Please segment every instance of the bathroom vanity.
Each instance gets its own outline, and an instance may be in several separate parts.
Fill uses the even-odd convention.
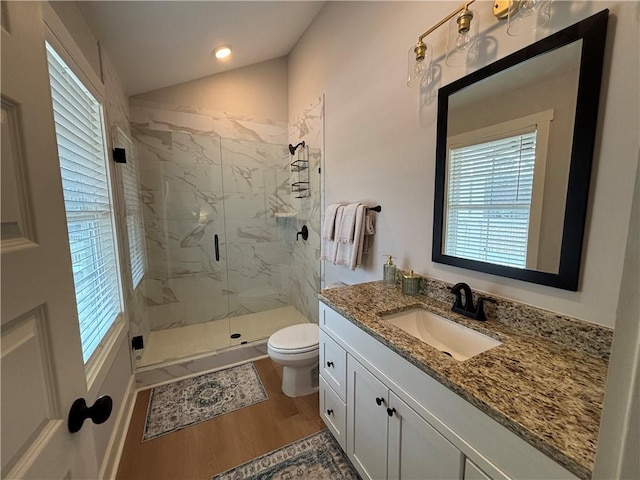
[[[428,296],[403,296],[398,289],[385,289],[380,281],[320,291],[320,414],[363,478],[480,479],[537,478],[553,479],[591,478],[608,362],[607,346],[611,331],[577,321],[568,324],[539,322],[540,335],[519,326],[534,319],[519,318],[511,322],[496,321],[489,311],[486,323],[470,320],[451,312],[449,305]],[[384,319],[387,315],[421,307],[501,342],[501,344],[460,362],[430,346]],[[573,340],[562,341],[562,328],[572,337],[584,337],[586,345],[566,345]],[[498,307],[504,307],[509,301],[498,299]]]

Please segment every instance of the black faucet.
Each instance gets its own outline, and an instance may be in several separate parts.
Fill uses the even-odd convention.
[[[468,284],[460,282],[449,289],[456,296],[452,310],[455,312],[476,320],[485,321],[486,317],[483,306],[485,301],[496,303],[495,300],[484,297],[479,297],[476,307],[473,303],[472,292]],[[462,293],[464,293],[464,303],[462,299]]]

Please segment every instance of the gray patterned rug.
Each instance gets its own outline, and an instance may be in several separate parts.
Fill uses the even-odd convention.
[[[328,429],[326,429],[256,458],[239,466],[226,471],[212,477],[212,480],[271,480],[291,480],[295,479],[306,480],[360,480],[359,476]]]
[[[238,366],[183,380],[155,388],[151,391],[143,437],[143,442],[229,412],[261,402],[269,399],[253,363],[247,363]]]

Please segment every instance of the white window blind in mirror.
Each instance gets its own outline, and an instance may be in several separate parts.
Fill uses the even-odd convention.
[[[447,182],[445,228],[445,254],[468,259],[522,268],[526,268],[529,224],[536,153],[536,130],[499,139],[465,146],[450,148],[447,172]]]
[[[146,262],[142,206],[139,184],[139,176],[137,156],[134,144],[118,126],[114,128],[114,142],[115,146],[126,149],[126,163],[121,164],[122,184],[124,196],[125,211],[129,250],[132,287],[136,288],[143,277],[146,270]]]
[[[88,361],[97,349],[122,310],[121,293],[116,251],[113,215],[105,146],[102,106],[73,73],[51,46],[47,43],[47,53],[56,132],[74,280],[84,362]]]

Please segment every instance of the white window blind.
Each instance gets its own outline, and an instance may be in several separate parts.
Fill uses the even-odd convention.
[[[139,185],[139,175],[136,151],[133,143],[120,128],[115,128],[115,144],[126,150],[126,162],[121,168],[124,198],[126,222],[129,246],[130,266],[132,283],[134,290],[145,275],[146,268],[146,261],[142,207]]]
[[[536,153],[536,130],[504,138],[476,144],[449,149],[445,251],[447,255],[520,268],[526,268],[529,224]]]
[[[84,362],[86,363],[94,353],[122,310],[120,286],[113,226],[113,216],[105,152],[102,108],[100,104],[73,73],[51,46],[47,43],[47,49],[55,125],[72,262]]]

